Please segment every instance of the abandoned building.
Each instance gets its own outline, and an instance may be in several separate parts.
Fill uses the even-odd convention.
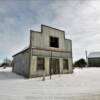
[[[88,56],[88,67],[100,67],[100,52],[91,52]]]
[[[30,43],[29,47],[14,55],[13,58],[13,72],[17,73],[18,74],[22,75],[29,78],[34,77],[43,76],[44,72],[46,76],[52,74],[64,74],[71,73],[73,72],[72,63],[72,43],[70,39],[65,39],[65,32],[61,30],[44,25],[41,25],[41,32],[39,32],[31,30],[30,33]]]

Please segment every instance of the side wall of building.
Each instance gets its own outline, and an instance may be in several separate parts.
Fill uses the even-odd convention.
[[[26,77],[29,77],[29,62],[30,64],[29,60],[29,56],[30,58],[29,53],[30,55],[29,50],[26,51],[21,53],[20,53],[15,56],[14,57],[13,59],[14,63],[13,68],[13,72],[17,73]]]
[[[88,58],[88,67],[100,67],[100,58]]]
[[[65,49],[68,51],[72,53],[72,41],[69,39],[65,39]]]

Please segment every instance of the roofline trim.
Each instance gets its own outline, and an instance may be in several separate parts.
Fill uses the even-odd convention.
[[[46,27],[53,29],[64,32],[65,34],[65,31],[63,30],[58,29],[47,25],[41,24],[41,30],[43,26]]]
[[[20,51],[12,56],[12,57],[16,57],[15,56],[24,52],[29,49],[29,47],[25,49],[21,51]]]

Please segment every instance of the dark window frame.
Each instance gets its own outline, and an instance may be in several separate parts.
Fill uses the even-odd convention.
[[[49,39],[49,45],[50,47],[59,48],[59,38],[58,37],[50,36]]]
[[[41,70],[45,70],[45,61],[44,57],[37,57],[37,71]]]

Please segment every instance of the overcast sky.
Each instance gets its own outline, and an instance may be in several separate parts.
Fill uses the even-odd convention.
[[[0,0],[0,61],[6,57],[11,58],[11,56],[25,47],[29,44],[29,33],[30,29],[40,31],[40,25],[43,24],[51,26],[65,31],[66,33],[66,38],[70,38],[72,39],[73,47],[73,54],[74,60],[76,60],[82,57],[85,57],[85,50],[89,51],[87,52],[96,51],[100,51],[100,0]]]

